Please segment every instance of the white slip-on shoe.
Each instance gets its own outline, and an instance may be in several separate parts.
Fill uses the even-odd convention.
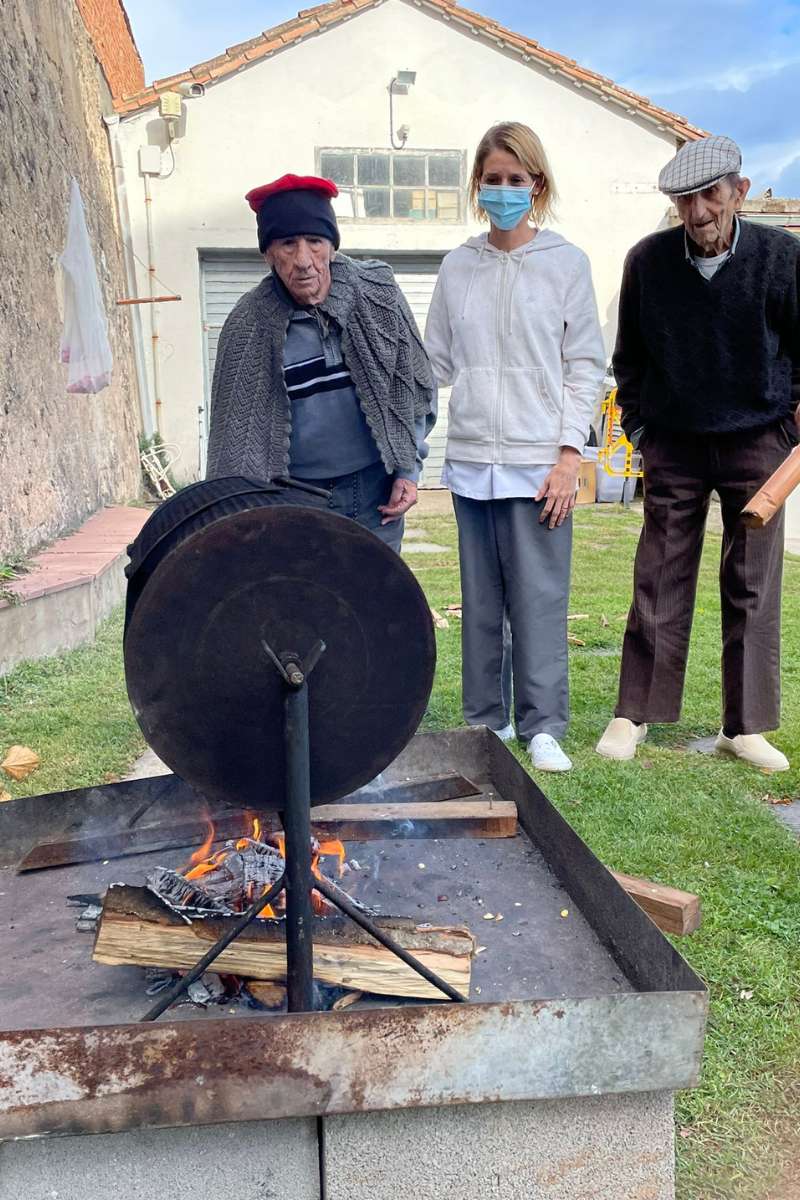
[[[509,724],[501,729],[492,731],[501,741],[506,742],[513,740],[516,736],[516,732],[512,724]]]
[[[536,734],[531,740],[528,749],[534,768],[552,772],[565,772],[570,770],[573,764],[563,751],[554,737],[545,733]]]
[[[646,724],[637,725],[627,718],[617,717],[610,721],[605,731],[596,746],[596,752],[604,757],[620,761],[633,759],[639,744],[645,740],[648,728]]]
[[[720,754],[732,755],[749,764],[767,771],[783,771],[790,768],[790,763],[784,754],[770,744],[762,734],[740,734],[730,738],[720,732],[715,743],[715,751]]]

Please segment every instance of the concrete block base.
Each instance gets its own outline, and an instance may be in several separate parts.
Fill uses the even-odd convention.
[[[320,1190],[317,1122],[304,1118],[103,1135],[22,1140],[0,1144],[0,1200],[175,1200],[184,1196],[198,1200],[392,1200],[407,1196],[419,1200],[674,1200],[673,1096],[663,1092],[365,1113],[325,1118],[325,1195]]]
[[[316,1120],[294,1119],[176,1129],[136,1131],[116,1134],[25,1140],[0,1144],[0,1200],[223,1200],[319,1200],[319,1162]]]
[[[434,1200],[674,1200],[673,1094],[663,1092],[407,1110],[326,1118],[327,1200],[396,1200],[400,1195]]]

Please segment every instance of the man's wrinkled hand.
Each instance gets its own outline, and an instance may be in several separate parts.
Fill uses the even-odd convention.
[[[387,505],[378,506],[378,510],[383,514],[381,525],[385,525],[399,519],[413,506],[417,503],[417,487],[416,483],[403,479],[395,479]]]
[[[561,526],[574,507],[576,499],[576,488],[581,456],[577,450],[565,447],[561,451],[559,460],[551,470],[534,498],[536,501],[545,500],[539,519],[540,523],[548,522],[550,529]]]

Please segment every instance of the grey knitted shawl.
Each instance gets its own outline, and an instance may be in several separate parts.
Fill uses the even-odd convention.
[[[388,265],[375,260],[360,262],[338,254],[331,265],[332,285],[328,296],[318,309],[340,326],[342,349],[362,409],[388,473],[413,469],[416,455],[415,419],[432,411],[434,387],[431,369],[412,315]],[[238,301],[221,330],[212,388],[211,418],[207,462],[207,478],[238,474],[264,479],[288,474],[291,415],[283,372],[283,351],[293,304],[266,278]]]

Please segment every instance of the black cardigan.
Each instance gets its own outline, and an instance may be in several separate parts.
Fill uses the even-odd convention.
[[[708,281],[686,257],[683,225],[648,236],[631,249],[626,259],[620,295],[618,332],[613,361],[623,426],[629,438],[643,427],[659,427],[694,434],[728,432],[757,428],[789,416],[800,402],[800,238],[778,229],[742,221],[736,251]]]

